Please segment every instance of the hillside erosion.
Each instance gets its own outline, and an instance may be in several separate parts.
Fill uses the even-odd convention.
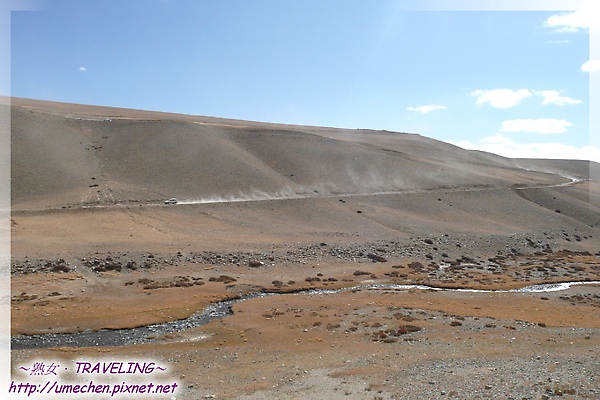
[[[598,168],[598,164],[584,161],[510,159],[483,152],[470,151],[415,134],[260,123],[207,117],[12,99],[12,234],[13,256],[17,258],[37,253],[41,257],[103,251],[251,250],[281,248],[287,244],[302,245],[333,243],[348,247],[358,243],[401,240],[422,236],[483,235],[485,241],[499,243],[489,248],[504,248],[511,234],[529,234],[555,238],[570,235],[593,238],[600,224],[600,181],[590,178],[590,168]],[[597,252],[592,240],[569,243],[571,247]],[[165,199],[178,198],[178,204],[166,205]]]
[[[19,99],[12,100],[12,196],[14,209],[71,206],[86,204],[112,204],[120,202],[151,202],[172,197],[190,200],[233,197],[344,194],[359,194],[459,187],[498,187],[547,185],[568,182],[565,176],[588,177],[589,163],[576,161],[539,165],[539,161],[509,159],[482,152],[467,151],[451,145],[417,135],[391,132],[291,126],[98,107],[68,105]]]

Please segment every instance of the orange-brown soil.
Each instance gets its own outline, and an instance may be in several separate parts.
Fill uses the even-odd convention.
[[[600,288],[597,284],[573,286],[569,290],[543,293],[438,291],[417,289],[378,289],[365,286],[379,283],[418,284],[436,287],[496,290],[513,289],[539,283],[600,280],[600,185],[594,163],[558,160],[513,160],[478,152],[470,152],[420,136],[390,132],[276,125],[13,99],[11,334],[55,333],[133,327],[181,319],[217,301],[255,292],[280,293],[235,303],[232,314],[196,328],[166,334],[142,345],[12,350],[13,380],[29,379],[17,368],[41,359],[71,366],[77,361],[152,359],[167,366],[166,379],[178,382],[178,392],[154,398],[322,399],[525,398],[599,398]],[[335,293],[295,293],[304,288],[353,288]],[[179,205],[163,204],[170,197],[178,197]],[[59,378],[67,382],[73,376],[66,373]]]

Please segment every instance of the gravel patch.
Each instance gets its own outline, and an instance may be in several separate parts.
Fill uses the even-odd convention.
[[[600,359],[593,355],[588,356],[554,356],[528,358],[455,359],[435,360],[417,364],[392,375],[380,384],[372,385],[366,377],[354,377],[332,378],[330,370],[312,370],[297,380],[275,388],[237,397],[241,400],[284,399],[378,399],[382,400],[395,399],[511,399],[528,400],[549,399],[558,396],[565,399],[597,399],[600,395]]]

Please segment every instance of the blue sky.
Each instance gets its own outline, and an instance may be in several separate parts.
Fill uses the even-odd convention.
[[[366,128],[417,133],[465,147],[516,157],[578,158],[600,160],[600,150],[590,138],[589,117],[589,77],[600,67],[589,59],[589,39],[595,15],[590,9],[573,11],[413,11],[406,1],[215,1],[154,0],[135,1],[47,0],[38,11],[11,12],[11,96],[272,122],[353,128]]]

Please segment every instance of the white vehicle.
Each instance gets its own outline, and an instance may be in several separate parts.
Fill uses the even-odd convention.
[[[176,204],[178,203],[178,199],[176,198],[171,198],[167,200],[165,200],[165,204]]]

